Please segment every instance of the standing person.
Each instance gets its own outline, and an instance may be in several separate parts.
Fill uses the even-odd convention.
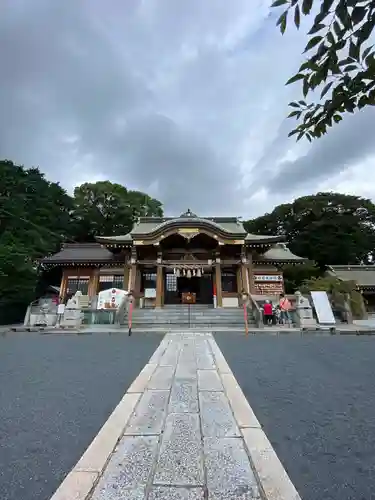
[[[282,323],[283,324],[287,324],[285,323],[291,324],[291,318],[290,314],[291,304],[290,302],[284,294],[281,294],[279,303],[280,309],[280,319]]]
[[[272,305],[269,300],[266,300],[263,306],[263,316],[264,324],[267,325],[272,325],[273,313],[273,309]]]

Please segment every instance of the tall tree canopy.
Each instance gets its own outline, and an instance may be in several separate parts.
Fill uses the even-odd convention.
[[[343,113],[350,113],[369,105],[375,105],[375,51],[369,41],[375,25],[375,0],[314,0],[276,0],[271,6],[282,7],[283,11],[277,22],[282,34],[286,30],[288,18],[292,18],[298,30],[302,15],[307,16],[315,13],[311,28],[308,33],[308,41],[304,50],[306,58],[295,75],[286,84],[300,82],[304,98],[311,92],[320,89],[320,102],[311,103],[301,100],[290,103],[292,110],[289,116],[299,120],[299,124],[289,135],[297,134],[297,140],[305,136],[309,140],[320,137],[327,132],[327,128],[341,121]]]
[[[369,200],[354,196],[335,193],[319,193],[315,195],[298,198],[292,203],[278,206],[270,213],[244,223],[245,227],[248,232],[264,234],[284,234],[292,251],[298,255],[306,257],[315,262],[322,268],[326,265],[355,264],[366,261],[374,255],[375,243],[375,205]]]
[[[22,320],[28,303],[35,297],[36,284],[41,277],[38,267],[38,259],[57,251],[64,241],[93,241],[96,234],[111,235],[128,233],[133,223],[139,216],[152,215],[162,216],[163,212],[161,203],[144,193],[128,190],[123,186],[106,181],[93,184],[84,184],[76,189],[73,198],[57,183],[49,182],[37,168],[26,169],[3,159],[0,163],[0,324]]]
[[[93,241],[96,235],[116,235],[125,234],[129,232],[137,218],[141,216],[163,216],[162,204],[157,200],[152,198],[146,194],[138,191],[127,190],[124,186],[106,181],[102,181],[94,183],[86,183],[76,188],[74,192],[75,216],[77,232],[76,236],[79,241]]]
[[[73,200],[58,184],[47,181],[42,173],[37,168],[25,169],[14,164],[10,161],[0,161],[0,322],[14,321],[33,297],[37,278],[37,259],[57,250],[63,240],[71,236],[71,215],[73,208]]]

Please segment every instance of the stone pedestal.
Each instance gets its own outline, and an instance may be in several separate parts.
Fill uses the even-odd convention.
[[[313,316],[312,308],[309,302],[300,292],[295,292],[296,302],[296,321],[297,325],[301,328],[317,328],[317,323]]]
[[[81,326],[82,322],[82,314],[81,309],[75,309],[67,308],[66,306],[64,313],[61,323],[61,326],[64,327],[78,328]]]
[[[63,327],[79,328],[82,323],[82,312],[80,303],[80,299],[82,295],[82,293],[78,291],[71,299],[69,299],[65,308],[62,320],[60,324]]]

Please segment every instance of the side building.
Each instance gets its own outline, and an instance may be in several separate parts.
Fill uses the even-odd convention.
[[[62,266],[62,279],[60,289],[60,300],[64,301],[78,290],[92,298],[104,289],[119,288],[134,292],[136,306],[161,307],[168,304],[177,304],[181,302],[183,293],[189,292],[195,294],[197,304],[214,304],[218,307],[235,307],[240,305],[240,298],[243,293],[266,296],[278,295],[284,291],[282,266],[286,264],[298,264],[306,260],[291,253],[280,236],[248,234],[239,219],[231,217],[199,217],[189,210],[178,217],[141,217],[130,233],[122,236],[99,236],[96,243],[65,244],[59,252],[42,260],[44,266]]]

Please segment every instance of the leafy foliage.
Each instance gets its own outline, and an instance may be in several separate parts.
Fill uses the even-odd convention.
[[[312,262],[307,262],[306,264],[298,265],[299,266],[288,265],[283,267],[283,274],[285,290],[286,294],[294,294],[296,290],[299,290],[303,283],[312,278],[320,277],[323,273],[322,269],[321,269]]]
[[[375,0],[320,0],[320,8],[308,33],[309,38],[304,51],[306,58],[295,75],[288,80],[287,84],[298,82],[302,85],[304,99],[313,91],[320,89],[320,103],[308,103],[303,99],[289,104],[292,109],[289,116],[299,120],[299,124],[288,136],[297,135],[297,140],[305,137],[310,141],[325,134],[328,128],[342,120],[345,113],[352,113],[356,110],[375,104],[375,49],[368,42],[375,26]],[[288,18],[294,12],[294,23],[298,29],[300,25],[301,12],[304,16],[310,15],[313,9],[319,2],[312,0],[277,0],[271,5],[274,7],[285,6],[286,8],[277,21],[281,33],[285,33]]]
[[[24,313],[25,307],[33,297],[38,276],[37,265],[37,259],[57,250],[63,239],[69,237],[71,226],[71,214],[73,207],[73,201],[58,184],[47,181],[42,173],[37,169],[31,169],[27,170],[8,161],[0,161],[0,322],[8,322],[19,321]]]
[[[296,254],[307,258],[317,263],[322,270],[327,265],[334,264],[338,265],[355,264],[366,262],[374,256],[375,242],[375,206],[371,201],[359,197],[335,193],[319,193],[315,195],[298,198],[293,203],[281,205],[275,208],[273,212],[249,221],[245,222],[245,227],[248,232],[272,235],[272,234],[285,235],[291,250]]]
[[[58,184],[48,181],[37,168],[26,169],[3,159],[0,163],[0,324],[16,322],[23,320],[26,307],[35,296],[36,288],[42,290],[43,277],[38,266],[38,259],[58,251],[63,241],[92,241],[96,234],[108,235],[126,233],[131,229],[133,221],[140,216],[149,215],[163,215],[162,206],[160,202],[141,192],[128,190],[124,187],[107,181],[94,184],[86,184],[76,189],[74,199]]]
[[[365,309],[361,293],[357,290],[355,281],[342,281],[332,276],[326,275],[325,276],[315,277],[304,281],[301,285],[300,290],[302,294],[306,294],[312,291],[326,291],[329,295],[332,302],[336,310],[343,310],[345,301],[348,296],[351,310],[355,317],[361,318]]]
[[[74,199],[75,209],[74,214],[76,225],[76,238],[81,241],[94,241],[96,235],[117,235],[126,234],[131,230],[134,223],[140,216],[163,216],[162,204],[158,200],[154,199],[142,192],[127,190],[124,186],[106,181],[92,183],[86,183],[76,188],[74,192]]]

